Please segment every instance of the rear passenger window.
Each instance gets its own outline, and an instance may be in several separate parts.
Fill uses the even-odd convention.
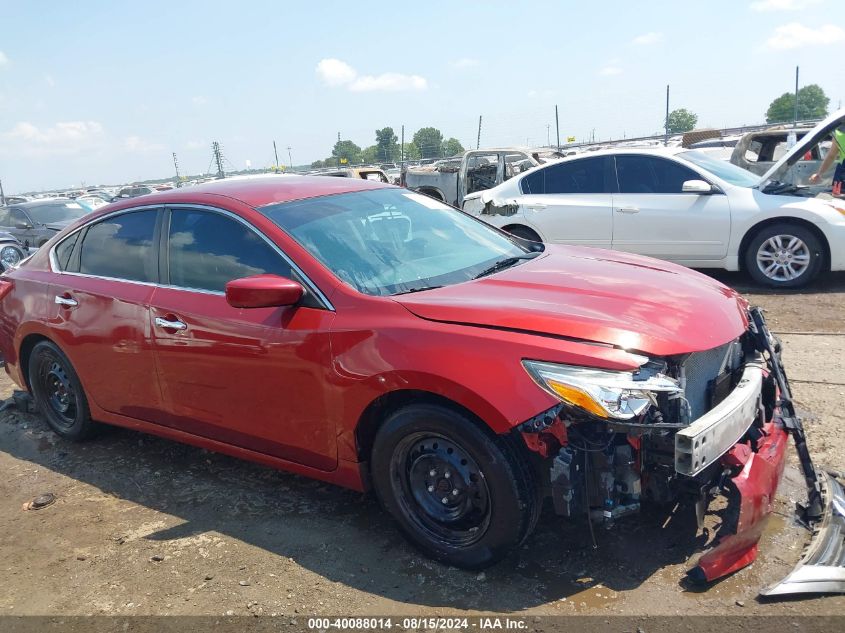
[[[542,168],[523,178],[520,184],[523,194],[578,194],[607,193],[611,191],[606,182],[605,157],[593,157],[554,164]]]
[[[155,257],[154,239],[157,211],[153,210],[145,210],[118,215],[91,225],[84,236],[81,247],[79,272],[90,275],[135,281],[150,282],[156,281],[157,261]]]
[[[69,264],[73,249],[82,231],[78,231],[65,239],[55,247],[55,258],[60,271],[70,271]]]
[[[217,213],[195,210],[172,210],[170,222],[168,254],[169,262],[169,283],[173,286],[184,288],[224,292],[226,283],[231,280],[266,273],[287,277],[292,275],[290,264],[273,249],[261,236],[238,221]]]

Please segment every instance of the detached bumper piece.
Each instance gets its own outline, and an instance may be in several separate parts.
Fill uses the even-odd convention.
[[[823,496],[825,503],[823,518],[813,526],[813,536],[796,568],[780,582],[764,589],[759,594],[763,596],[776,596],[805,593],[845,593],[845,491],[838,481],[830,474],[824,473],[821,478]]]

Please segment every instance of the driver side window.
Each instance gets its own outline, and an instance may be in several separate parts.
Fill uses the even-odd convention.
[[[168,248],[170,286],[224,293],[227,281],[260,274],[273,274],[290,278],[292,271],[290,264],[283,258],[258,234],[237,220],[218,213],[199,210],[177,209],[171,211]]]
[[[699,180],[703,178],[695,172],[671,160],[656,157],[639,155],[621,155],[616,157],[617,171],[621,193],[670,194],[681,194],[684,181]]]

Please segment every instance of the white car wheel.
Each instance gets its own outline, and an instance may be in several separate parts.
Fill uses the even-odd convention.
[[[776,282],[784,282],[796,280],[808,271],[811,260],[811,253],[807,245],[798,236],[784,234],[772,236],[759,246],[756,256],[757,264],[761,272],[768,278]]]

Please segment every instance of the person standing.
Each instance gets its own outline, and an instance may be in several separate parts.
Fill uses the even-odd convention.
[[[832,144],[818,171],[810,176],[809,182],[814,185],[819,179],[820,175],[826,172],[834,161],[837,163],[832,179],[833,195],[841,195],[842,182],[845,182],[845,123],[834,130],[832,137]]]

